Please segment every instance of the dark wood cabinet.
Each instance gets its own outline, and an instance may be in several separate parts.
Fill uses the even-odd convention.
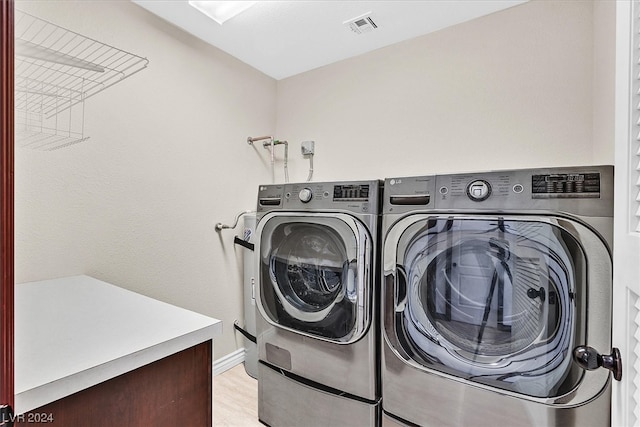
[[[110,427],[119,426],[136,427],[171,426],[208,427],[212,426],[212,340],[202,343],[66,397],[24,414],[17,417],[15,425],[22,427],[38,425],[50,425],[62,427]]]

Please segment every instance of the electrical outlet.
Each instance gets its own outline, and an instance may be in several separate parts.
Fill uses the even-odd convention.
[[[308,155],[314,155],[315,143],[315,141],[303,141],[301,144],[301,151],[303,156]]]

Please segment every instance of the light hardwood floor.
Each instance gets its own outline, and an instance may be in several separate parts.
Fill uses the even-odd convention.
[[[239,364],[231,369],[214,377],[213,398],[214,427],[242,427],[263,426],[258,420],[258,410],[257,406],[258,392],[258,387],[257,380],[249,376],[245,371],[243,364]]]

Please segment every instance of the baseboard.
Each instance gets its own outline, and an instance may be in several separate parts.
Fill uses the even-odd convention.
[[[220,358],[214,361],[213,366],[213,370],[214,376],[218,375],[244,362],[245,358],[245,348],[240,348],[235,351]]]

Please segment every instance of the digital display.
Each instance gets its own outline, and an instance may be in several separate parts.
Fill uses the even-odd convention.
[[[574,173],[572,174],[561,174],[533,175],[532,180],[532,192],[534,198],[562,198],[599,197],[600,193],[600,173]]]
[[[367,201],[369,197],[369,185],[335,185],[333,195],[333,200],[337,201],[341,200],[346,201]]]

